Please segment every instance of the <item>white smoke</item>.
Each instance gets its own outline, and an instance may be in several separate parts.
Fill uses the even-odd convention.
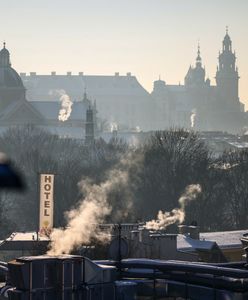
[[[193,109],[191,113],[190,119],[191,123],[191,128],[194,128],[195,126],[196,113],[196,109]]]
[[[70,116],[71,115],[73,102],[71,100],[68,94],[62,89],[58,89],[60,90],[51,90],[49,93],[49,95],[55,96],[59,96],[61,98],[59,99],[61,102],[61,106],[58,117],[58,120],[63,122],[68,120],[68,119]]]
[[[77,208],[67,212],[68,226],[66,229],[54,229],[51,235],[51,247],[48,253],[50,255],[68,254],[75,248],[80,246],[83,244],[88,244],[93,239],[94,239],[100,242],[105,242],[110,237],[106,232],[105,234],[98,228],[97,224],[104,222],[107,216],[109,216],[112,210],[111,206],[108,199],[108,195],[112,190],[118,188],[121,184],[127,185],[128,177],[128,172],[115,169],[110,171],[106,181],[98,185],[93,183],[87,179],[82,181],[79,185],[85,196],[83,200]],[[130,209],[129,203],[128,205]]]
[[[125,203],[120,208],[115,211],[115,215],[118,219],[129,214],[132,209],[133,199],[129,186],[129,182],[128,171],[130,167],[138,168],[143,161],[143,155],[137,155],[137,157],[129,156],[123,158],[116,168],[107,173],[106,180],[101,183],[97,184],[88,179],[83,180],[79,183],[79,187],[83,193],[84,197],[76,208],[66,213],[67,221],[67,227],[54,229],[50,236],[51,240],[49,255],[69,254],[74,249],[79,247],[84,244],[87,245],[93,240],[103,243],[109,241],[110,237],[109,231],[104,233],[97,225],[105,222],[107,217],[112,213],[112,205],[109,198],[111,192],[120,190],[120,186],[124,186],[125,194],[123,198]],[[200,185],[189,185],[179,200],[180,208],[175,209],[171,212],[159,212],[157,220],[153,220],[145,224],[146,228],[156,230],[164,228],[170,224],[177,222],[182,223],[185,216],[185,207],[188,202],[196,198],[201,191]]]
[[[184,192],[181,196],[178,201],[180,207],[174,209],[170,212],[165,212],[159,211],[156,220],[153,220],[146,222],[145,227],[146,229],[151,230],[162,230],[166,229],[166,227],[172,224],[177,223],[181,224],[184,221],[185,217],[185,208],[187,204],[191,201],[196,199],[197,197],[201,192],[201,186],[198,184],[193,184],[187,186]]]
[[[113,122],[111,123],[110,124],[110,130],[111,132],[118,131],[118,124],[114,122]]]

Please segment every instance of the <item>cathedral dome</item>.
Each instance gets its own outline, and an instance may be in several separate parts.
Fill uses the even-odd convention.
[[[5,42],[3,48],[0,52],[0,88],[2,87],[15,88],[20,87],[24,88],[22,80],[18,73],[11,67],[9,51],[5,48]]]
[[[16,87],[24,87],[23,84],[23,83],[19,75],[14,69],[10,67],[8,68],[4,68],[0,66],[0,88],[3,87],[15,88]]]

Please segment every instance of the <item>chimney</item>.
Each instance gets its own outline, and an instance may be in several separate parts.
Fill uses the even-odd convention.
[[[30,76],[36,76],[36,72],[30,72]]]
[[[115,72],[115,76],[118,77],[119,76],[119,72]]]
[[[67,76],[71,76],[72,74],[73,73],[68,71],[67,74]]]
[[[199,240],[199,233],[200,235],[199,230],[199,226],[191,226],[193,225],[189,226],[189,234],[192,239],[196,239]]]
[[[79,72],[78,75],[80,76],[84,76],[84,72]]]
[[[131,240],[139,240],[140,231],[138,230],[132,230],[131,233]]]
[[[184,235],[188,233],[188,226],[186,225],[178,225],[178,229],[179,233],[180,234]]]
[[[187,235],[193,239],[198,239],[199,241],[199,234],[200,236],[199,230],[199,226],[195,226],[191,225],[190,226],[186,225],[180,225],[178,226],[179,234]]]
[[[141,228],[143,229],[140,229],[139,234],[139,241],[145,243],[149,240],[150,236],[150,231],[145,228]]]
[[[54,72],[53,70],[51,73],[52,76],[55,76],[56,74],[55,70]]]
[[[157,247],[157,252],[158,258],[163,259],[173,259],[175,256],[176,251],[177,253],[177,234],[157,234],[157,238],[156,236],[153,241],[153,247],[154,245],[156,249]]]
[[[26,75],[26,73],[22,73],[21,71],[20,75],[21,77],[25,77]]]
[[[131,72],[127,72],[126,75],[127,77],[131,77]]]

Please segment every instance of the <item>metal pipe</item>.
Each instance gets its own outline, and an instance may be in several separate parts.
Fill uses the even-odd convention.
[[[203,264],[199,264],[179,261],[180,262],[172,261],[174,262],[168,261],[160,261],[145,259],[144,260],[140,259],[129,259],[125,260],[122,260],[121,264],[122,268],[128,268],[151,269],[156,269],[163,272],[175,271],[196,273],[209,274],[220,276],[232,277],[237,278],[248,278],[248,271],[246,270],[235,269],[210,265]]]
[[[176,273],[156,273],[154,277],[154,274],[150,273],[134,272],[124,271],[123,274],[123,278],[134,279],[145,279],[143,278],[150,279],[152,283],[155,277],[157,280],[161,279],[170,281],[174,281],[186,284],[187,285],[194,285],[208,287],[214,289],[220,289],[233,291],[238,292],[244,292],[248,291],[248,279],[239,279],[224,277],[218,277],[208,274],[201,275],[197,274],[181,273],[182,274]],[[187,294],[187,288],[186,291]]]

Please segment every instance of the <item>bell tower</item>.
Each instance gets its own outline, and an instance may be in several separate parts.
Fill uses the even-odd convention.
[[[218,60],[219,60],[219,64],[217,68],[216,77],[216,83],[219,96],[223,102],[227,110],[232,111],[240,111],[239,95],[238,86],[239,79],[238,70],[236,66],[236,56],[232,49],[232,42],[228,33],[228,28],[226,28],[226,34],[222,43],[222,51],[219,55]]]

